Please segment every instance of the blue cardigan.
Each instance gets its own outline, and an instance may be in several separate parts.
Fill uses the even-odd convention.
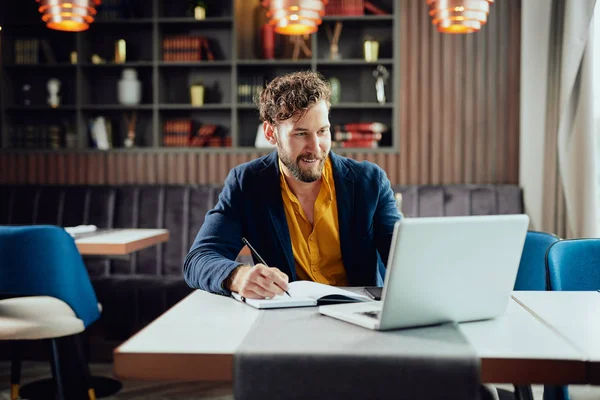
[[[297,280],[290,236],[281,195],[278,156],[275,150],[270,154],[233,168],[228,175],[216,206],[206,214],[205,220],[185,260],[183,268],[185,280],[190,287],[226,295],[231,294],[221,286],[223,282],[240,263],[234,261],[243,246],[241,238],[245,236],[270,267],[276,267],[288,275],[290,282]],[[330,152],[337,199],[342,258],[350,286],[364,286],[381,285],[381,279],[377,270],[386,265],[395,223],[401,218],[390,183],[384,171],[377,165],[366,161],[360,162]]]

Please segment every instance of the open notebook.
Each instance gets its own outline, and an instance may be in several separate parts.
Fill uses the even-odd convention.
[[[258,299],[247,299],[236,293],[231,294],[237,300],[259,309],[279,308],[300,307],[356,302],[367,301],[372,301],[369,297],[332,286],[309,281],[295,281],[288,285],[288,291],[291,297],[286,294],[273,297],[275,298],[256,300]]]

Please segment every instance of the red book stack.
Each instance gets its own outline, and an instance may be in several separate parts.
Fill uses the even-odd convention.
[[[204,59],[209,60],[214,60],[214,56],[209,44],[209,41],[205,37],[189,35],[175,35],[166,37],[163,40],[163,60],[173,62],[200,61]]]
[[[326,15],[330,16],[334,16],[336,15],[341,16],[364,15],[364,5],[363,0],[330,0],[326,7]]]
[[[192,121],[188,119],[174,119],[172,120],[167,120],[164,125],[163,136],[163,146],[168,147],[186,147],[189,145],[192,128]]]
[[[190,142],[190,146],[195,147],[203,147],[207,145],[210,145],[210,141],[213,139],[213,135],[217,129],[217,125],[211,124],[203,124],[197,129],[196,134],[192,137]]]
[[[344,148],[377,148],[382,138],[384,132],[388,130],[387,126],[379,122],[360,122],[356,123],[350,123],[343,125],[336,125],[334,129],[333,138],[333,147]]]

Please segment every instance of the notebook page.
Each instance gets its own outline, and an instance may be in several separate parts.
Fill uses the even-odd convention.
[[[289,284],[289,289],[288,291],[293,298],[298,297],[308,297],[317,300],[322,297],[335,294],[346,296],[350,298],[370,301],[371,300],[368,296],[359,294],[332,286],[310,281],[296,281]]]
[[[302,307],[307,306],[312,306],[316,305],[316,301],[311,298],[298,296],[294,297],[290,297],[285,294],[283,296],[279,295],[272,298],[264,299],[253,299],[243,298],[237,293],[232,293],[232,296],[237,300],[259,309],[276,308]]]

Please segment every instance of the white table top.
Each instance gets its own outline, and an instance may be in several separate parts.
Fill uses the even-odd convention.
[[[503,316],[490,320],[460,324],[460,330],[471,344],[481,359],[482,366],[481,371],[483,382],[500,383],[529,384],[534,383],[584,383],[582,379],[585,375],[585,355],[528,312],[515,301],[510,301]],[[499,376],[503,381],[495,381]]]
[[[600,293],[596,291],[554,291],[546,292],[524,291],[514,291],[513,298],[532,314],[544,322],[585,355],[591,363],[591,367],[594,373],[594,383],[600,384]]]
[[[169,238],[169,231],[165,229],[117,229],[104,232],[100,232],[74,240],[81,254],[92,255],[122,255],[127,254],[167,241]]]
[[[114,372],[121,378],[169,380],[232,381],[233,355],[251,328],[260,311],[227,297],[215,295],[197,290],[183,300],[115,350]],[[461,330],[482,360],[482,381],[494,383],[583,383],[585,379],[585,366],[583,354],[549,328],[511,300],[505,316],[492,321],[485,321],[461,324]]]

